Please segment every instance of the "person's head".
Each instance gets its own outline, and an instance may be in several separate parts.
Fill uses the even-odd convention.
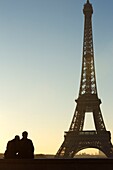
[[[17,141],[21,140],[20,139],[20,138],[17,134],[14,139]]]
[[[25,139],[27,139],[28,133],[29,132],[25,131],[22,133],[22,137]]]

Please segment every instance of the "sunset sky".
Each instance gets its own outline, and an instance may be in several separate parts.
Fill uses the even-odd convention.
[[[35,153],[55,154],[64,140],[64,131],[68,131],[74,112],[76,105],[74,101],[78,96],[82,62],[82,55],[84,18],[82,10],[86,0],[0,0],[0,127],[0,153],[4,152],[8,140],[11,140],[16,135],[21,135],[24,130],[28,131],[29,137],[33,141],[35,148]],[[93,18],[93,28],[94,48],[96,72],[98,94],[102,102],[101,108],[103,117],[106,125],[107,130],[110,130],[112,135],[112,143],[113,141],[113,0],[90,0],[93,6],[94,11]],[[93,121],[91,124],[91,115],[89,115],[84,129],[93,129]]]

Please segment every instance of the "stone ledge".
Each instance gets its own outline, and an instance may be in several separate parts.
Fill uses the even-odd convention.
[[[112,170],[113,168],[113,159],[43,159],[25,160],[7,160],[1,159],[0,162],[0,170],[86,170],[90,169],[101,170]]]

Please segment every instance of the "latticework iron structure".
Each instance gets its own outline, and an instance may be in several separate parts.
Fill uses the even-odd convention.
[[[96,148],[103,152],[107,157],[113,157],[113,153],[111,141],[111,135],[109,131],[107,131],[105,126],[100,107],[101,101],[98,97],[96,82],[95,70],[94,61],[93,37],[92,34],[92,19],[93,9],[91,3],[87,0],[86,4],[85,4],[83,9],[84,17],[84,31],[83,50],[83,54],[82,69],[80,87],[78,99],[76,101],[77,105],[76,106],[75,112],[68,132],[65,132],[64,138],[64,142],[63,143],[59,149],[56,155],[57,158],[73,158],[76,154],[79,151],[86,148]],[[95,131],[85,131],[83,130],[85,115],[85,114],[89,112],[93,114],[93,116],[95,127]]]

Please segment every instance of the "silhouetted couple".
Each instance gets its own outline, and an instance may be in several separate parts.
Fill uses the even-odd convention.
[[[4,154],[4,158],[9,159],[33,159],[34,157],[34,148],[33,144],[31,140],[27,138],[28,134],[25,130],[22,134],[22,138],[21,141],[19,136],[14,136],[16,137],[12,140],[8,142],[6,150]]]

